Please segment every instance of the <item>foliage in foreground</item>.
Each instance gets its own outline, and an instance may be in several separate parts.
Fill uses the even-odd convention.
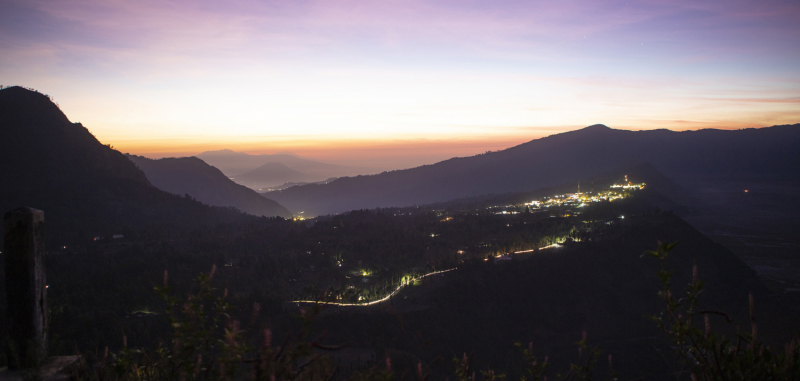
[[[271,330],[265,330],[256,338],[247,339],[238,322],[229,316],[230,305],[225,301],[228,291],[215,289],[211,282],[215,269],[208,274],[202,274],[196,279],[197,291],[183,300],[171,295],[165,271],[163,286],[156,287],[156,291],[167,303],[167,318],[173,329],[172,339],[152,351],[126,348],[115,354],[106,351],[82,377],[92,380],[289,380],[326,380],[337,379],[390,381],[400,377],[392,371],[391,358],[386,358],[385,366],[377,366],[348,375],[342,374],[329,356],[322,352],[341,348],[321,344],[320,338],[312,339],[312,324],[323,307],[319,305],[301,311],[301,332],[289,336],[279,345],[274,345]],[[782,350],[774,351],[760,342],[754,316],[752,294],[750,300],[750,314],[751,330],[746,333],[738,330],[733,340],[712,331],[709,316],[718,314],[731,321],[725,313],[698,309],[698,297],[703,289],[703,282],[697,279],[695,265],[692,281],[679,299],[672,294],[671,273],[666,266],[666,258],[676,244],[660,244],[656,251],[648,251],[642,256],[651,256],[661,261],[659,298],[664,302],[664,310],[651,318],[663,331],[681,360],[680,371],[676,373],[676,379],[707,380],[800,380],[800,352],[797,338],[791,339]],[[593,372],[600,355],[600,349],[588,347],[586,332],[578,343],[579,357],[564,373],[550,373],[548,357],[541,359],[534,354],[532,343],[526,348],[517,343],[526,366],[522,381],[615,379],[612,356],[608,355],[609,373],[598,378]],[[453,358],[455,380],[463,381],[488,380],[497,381],[504,380],[508,377],[491,369],[475,371],[465,353],[462,358]],[[430,374],[420,361],[413,376],[420,381],[428,380]]]
[[[662,262],[658,275],[662,287],[658,295],[665,305],[665,310],[658,315],[650,317],[665,333],[683,362],[683,372],[688,373],[693,380],[800,380],[800,350],[797,338],[793,338],[784,346],[783,351],[774,351],[757,340],[758,332],[754,312],[754,302],[752,292],[749,296],[751,332],[743,332],[737,327],[735,338],[730,339],[716,333],[711,328],[710,315],[721,315],[731,324],[732,320],[723,312],[698,309],[698,297],[703,289],[704,282],[697,279],[697,265],[693,269],[692,283],[687,286],[682,297],[675,298],[671,290],[671,273],[666,266],[666,258],[676,243],[663,243],[654,251],[648,251],[644,254],[658,259]]]

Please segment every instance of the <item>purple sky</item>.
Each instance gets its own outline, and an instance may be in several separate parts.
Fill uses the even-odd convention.
[[[420,164],[453,156],[473,154],[596,123],[627,129],[738,128],[800,122],[800,1],[326,1],[5,1],[0,4],[0,84],[30,86],[53,96],[71,120],[83,122],[103,143],[110,143],[122,150],[153,156],[194,154],[206,149],[229,148],[254,152],[290,151],[334,162],[388,167]]]

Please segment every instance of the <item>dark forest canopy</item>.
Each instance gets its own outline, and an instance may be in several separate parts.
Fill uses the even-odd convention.
[[[658,241],[680,241],[669,262],[678,286],[690,282],[692,264],[696,262],[707,285],[704,308],[723,310],[746,322],[747,296],[750,291],[756,296],[765,340],[784,340],[792,325],[751,268],[673,214],[648,205],[652,190],[644,190],[625,200],[592,204],[576,215],[574,209],[553,209],[543,212],[498,213],[493,209],[466,208],[461,204],[363,210],[317,219],[313,225],[302,221],[265,219],[228,223],[194,230],[170,240],[148,238],[93,241],[85,245],[52,252],[47,258],[53,351],[73,352],[75,343],[81,348],[120,347],[124,331],[129,346],[153,346],[171,332],[163,319],[164,304],[153,290],[168,269],[170,286],[179,295],[192,291],[193,277],[216,266],[213,282],[219,290],[227,289],[227,299],[235,308],[231,316],[243,322],[246,335],[254,335],[267,326],[282,336],[296,329],[292,316],[299,312],[289,301],[299,297],[326,298],[337,296],[351,302],[383,295],[405,274],[457,267],[453,272],[412,285],[387,302],[370,307],[328,310],[316,323],[319,332],[326,331],[329,342],[350,342],[352,350],[364,355],[355,368],[371,366],[372,356],[392,356],[398,369],[423,361],[470,352],[479,367],[489,366],[516,374],[522,367],[512,343],[536,339],[536,351],[550,356],[559,367],[570,360],[581,331],[588,330],[593,342],[616,356],[619,374],[659,379],[668,371],[658,359],[668,344],[642,315],[659,311],[657,263],[640,257]],[[511,261],[494,262],[497,254],[542,247],[556,240],[564,247],[516,255]],[[446,362],[434,371],[443,378],[452,373]]]

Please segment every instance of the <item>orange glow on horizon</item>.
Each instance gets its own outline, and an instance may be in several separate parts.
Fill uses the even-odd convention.
[[[437,139],[349,140],[344,139],[330,140],[297,140],[289,141],[254,139],[242,141],[179,139],[157,140],[122,140],[111,143],[118,151],[153,158],[193,156],[206,151],[228,149],[253,155],[289,152],[307,158],[335,164],[367,167],[383,170],[408,168],[426,164],[430,164],[454,157],[462,157],[509,148],[544,136],[545,135],[525,137],[469,137],[465,138]]]
[[[580,129],[586,126],[562,126],[545,128],[521,128],[517,136],[465,136],[457,138],[354,139],[338,138],[287,139],[283,138],[253,137],[238,139],[228,137],[208,138],[141,139],[99,139],[104,143],[111,143],[118,151],[152,158],[192,156],[208,151],[227,149],[254,155],[288,152],[307,158],[336,164],[369,167],[383,170],[407,168],[433,163],[455,157],[471,156],[489,151],[498,151],[551,135]],[[719,129],[732,130],[746,128],[767,127],[750,123],[708,122],[673,120],[644,120],[632,122],[642,127],[627,126],[623,127],[608,126],[615,129],[630,130],[641,130],[665,128],[676,131],[707,129]]]
[[[800,31],[800,2],[702,2],[683,0],[664,2],[533,1],[458,2],[413,0],[368,2],[347,1],[277,2],[246,0],[233,2],[115,2],[87,0],[75,2],[12,1],[3,14],[7,30],[0,45],[0,84],[30,87],[52,96],[70,120],[83,123],[101,141],[126,152],[152,157],[195,155],[206,150],[230,149],[249,153],[289,152],[322,161],[397,169],[506,148],[531,140],[600,123],[623,130],[723,128],[727,129],[792,124],[800,122],[800,55],[796,54]]]

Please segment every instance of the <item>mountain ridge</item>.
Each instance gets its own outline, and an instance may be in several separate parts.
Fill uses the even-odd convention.
[[[677,131],[663,130],[633,131],[613,129],[603,125],[595,125],[534,140],[500,151],[460,158],[453,158],[434,164],[403,170],[385,172],[377,175],[342,178],[327,184],[306,185],[268,193],[267,196],[294,210],[305,210],[315,214],[325,214],[379,206],[402,206],[424,204],[483,194],[525,191],[554,185],[602,174],[637,163],[648,162],[679,184],[689,183],[702,176],[761,175],[795,175],[800,172],[800,157],[794,147],[800,146],[800,124],[742,130],[719,130]],[[764,173],[763,168],[771,168],[771,174]]]

